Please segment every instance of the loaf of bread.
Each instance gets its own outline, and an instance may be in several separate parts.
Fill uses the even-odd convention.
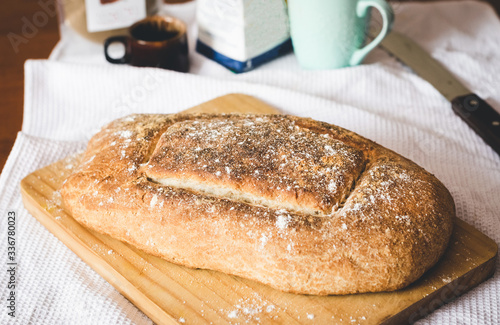
[[[333,125],[309,119],[285,115],[226,115],[204,114],[148,115],[130,115],[112,122],[92,138],[79,167],[65,182],[61,190],[65,204],[76,220],[87,227],[118,239],[171,262],[194,268],[206,268],[252,279],[286,292],[321,295],[387,291],[403,288],[413,282],[438,261],[446,248],[452,231],[455,208],[451,195],[441,182],[416,164],[385,148],[354,133]]]

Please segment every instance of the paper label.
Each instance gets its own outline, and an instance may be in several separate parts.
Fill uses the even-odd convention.
[[[88,32],[96,32],[128,27],[137,21],[146,17],[146,0],[85,0],[87,23],[87,28]]]

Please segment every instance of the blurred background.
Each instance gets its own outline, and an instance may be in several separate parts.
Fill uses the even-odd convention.
[[[3,0],[0,5],[0,125],[0,169],[2,168],[15,140],[16,134],[21,128],[23,105],[23,65],[25,60],[29,58],[47,58],[59,39],[58,21],[55,12],[55,0],[23,0],[7,1]],[[8,35],[12,33],[20,34],[26,20],[31,20],[40,10],[43,5],[48,13],[52,10],[54,14],[47,18],[39,17],[41,27],[37,27],[32,39],[19,45],[17,54],[12,48]],[[500,0],[487,0],[495,9],[498,15],[500,12]],[[190,0],[162,0],[166,3],[176,3],[185,2]],[[394,6],[399,2],[411,1],[413,0],[401,0],[397,1],[390,1]],[[436,1],[434,0],[421,0],[425,1]]]

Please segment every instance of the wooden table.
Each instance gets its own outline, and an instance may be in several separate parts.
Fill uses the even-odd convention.
[[[54,9],[54,0],[2,0],[0,6],[0,130],[0,169],[3,167],[16,137],[17,132],[21,130],[23,106],[24,72],[23,64],[26,59],[41,58],[47,58],[53,48],[59,39],[59,35],[56,15],[52,13]],[[496,9],[500,14],[500,2],[496,0],[488,0]],[[26,29],[27,22],[37,22],[36,30],[31,30]],[[46,3],[49,9],[43,8],[39,3]]]
[[[59,39],[59,34],[56,15],[49,16],[40,6],[37,0],[17,0],[13,1],[1,1],[0,8],[0,169],[3,167],[16,137],[17,132],[21,130],[23,106],[24,72],[24,61],[30,58],[47,58],[53,48]],[[38,30],[31,33],[25,26],[26,37],[23,36],[23,27],[27,21],[33,22],[34,14],[40,27],[34,26]],[[40,2],[51,4],[50,9],[55,10],[53,0],[44,0]]]

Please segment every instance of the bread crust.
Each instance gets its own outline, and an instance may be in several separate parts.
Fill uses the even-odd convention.
[[[212,269],[258,281],[287,292],[321,295],[387,291],[397,290],[410,284],[437,262],[446,248],[452,231],[455,208],[451,195],[439,180],[411,161],[350,131],[330,124],[287,115],[189,114],[162,115],[142,114],[129,116],[112,122],[92,138],[79,167],[65,182],[61,190],[65,204],[77,221],[92,229],[131,244],[151,254],[188,267]]]

